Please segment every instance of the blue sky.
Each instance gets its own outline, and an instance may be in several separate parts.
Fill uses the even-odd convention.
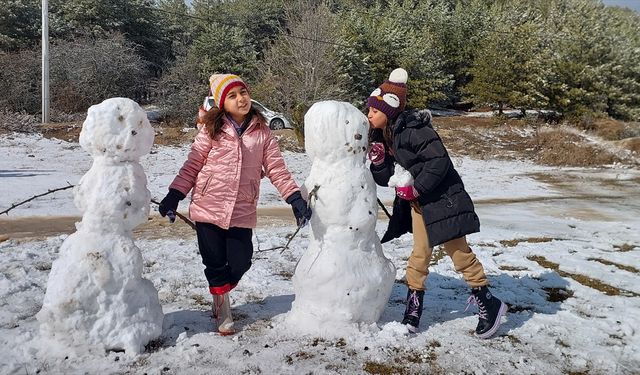
[[[640,0],[603,0],[603,3],[606,5],[618,6],[627,7],[632,9],[636,11],[640,11]]]

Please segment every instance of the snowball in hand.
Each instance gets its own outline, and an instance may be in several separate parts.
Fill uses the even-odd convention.
[[[395,162],[394,167],[394,174],[390,178],[388,182],[388,187],[397,187],[412,186],[414,181],[414,180],[410,172],[405,169],[399,164]]]
[[[314,211],[310,221],[311,233],[310,244],[297,265],[293,279],[295,298],[291,311],[285,319],[286,329],[303,333],[327,336],[339,336],[356,323],[373,323],[378,320],[389,298],[395,275],[395,267],[383,254],[380,241],[375,231],[377,216],[376,186],[365,162],[368,133],[368,121],[360,111],[349,103],[330,101],[315,103],[305,115],[305,148],[312,161],[311,170],[302,190],[311,191],[317,187],[316,196],[311,198],[310,203]]]

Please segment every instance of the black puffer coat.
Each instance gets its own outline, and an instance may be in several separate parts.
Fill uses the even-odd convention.
[[[370,165],[374,179],[378,185],[387,186],[389,179],[394,174],[394,161],[410,172],[414,179],[414,186],[419,194],[418,202],[421,208],[429,239],[430,246],[434,247],[447,241],[480,231],[479,219],[474,210],[474,206],[439,136],[432,127],[430,112],[426,110],[420,111],[412,110],[401,113],[392,128],[393,138],[391,146],[393,157],[387,152],[384,163],[379,166]],[[384,242],[397,237],[411,230],[410,204],[396,197],[392,216],[389,227],[382,240]],[[374,131],[371,136],[371,141],[381,141],[381,134]]]

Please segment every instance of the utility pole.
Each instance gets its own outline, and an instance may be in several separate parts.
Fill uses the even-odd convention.
[[[48,28],[48,0],[42,0],[42,123],[49,123],[49,104],[50,100],[49,91],[49,51]]]

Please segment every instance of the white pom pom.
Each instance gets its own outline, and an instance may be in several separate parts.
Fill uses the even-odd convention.
[[[402,68],[398,68],[394,70],[393,70],[390,75],[389,77],[389,81],[396,83],[406,83],[408,79],[408,75],[407,71]]]

